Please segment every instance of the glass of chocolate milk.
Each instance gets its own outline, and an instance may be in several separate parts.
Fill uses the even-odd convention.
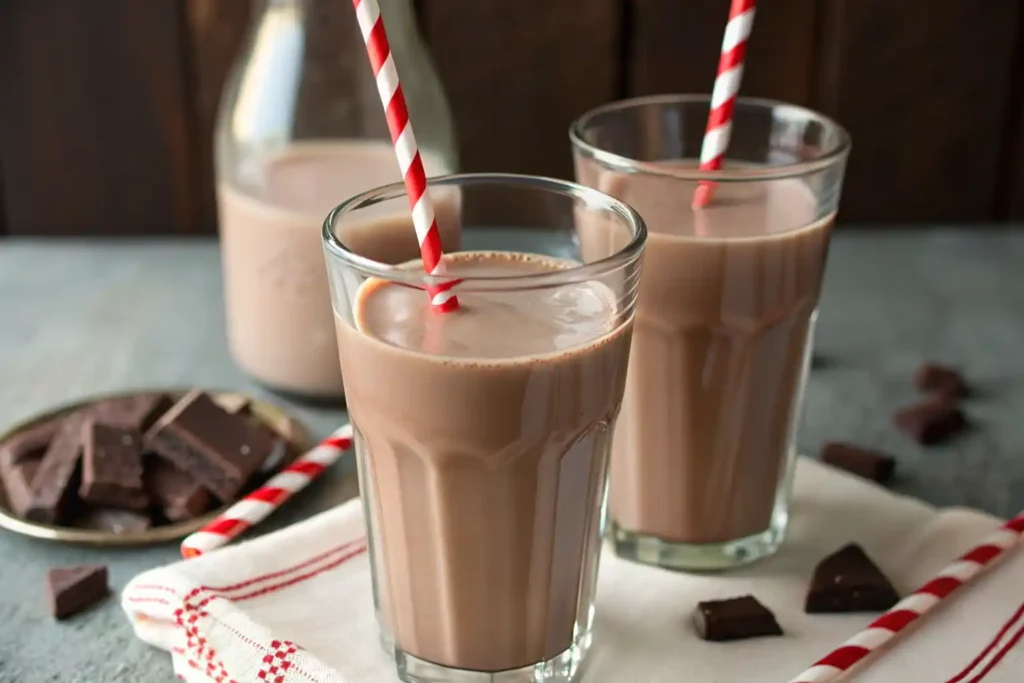
[[[817,303],[850,144],[847,133],[834,122],[812,111],[779,102],[740,99],[736,105],[727,159],[721,172],[699,172],[698,162],[709,110],[709,97],[673,95],[641,98],[605,105],[584,115],[570,128],[578,181],[630,204],[642,215],[650,231],[623,408],[614,437],[610,491],[610,528],[618,555],[647,563],[685,570],[720,570],[747,564],[776,552],[787,527],[797,431],[811,352]],[[580,223],[579,240],[584,255],[606,251],[608,225]],[[714,181],[710,205],[694,209],[694,194],[701,182]]]
[[[567,182],[522,176],[481,174],[443,177],[428,183],[445,245],[447,277],[426,276],[418,259],[394,266],[372,256],[415,247],[416,239],[409,215],[397,231],[399,207],[409,207],[402,185],[391,185],[356,196],[335,209],[324,224],[324,241],[346,396],[356,438],[355,445],[371,550],[373,592],[383,644],[394,658],[400,679],[413,682],[508,683],[573,680],[590,643],[598,560],[604,525],[611,437],[623,394],[646,228],[634,210],[602,193]],[[589,259],[576,242],[576,223],[603,225],[621,241],[617,249]],[[426,288],[457,280],[458,311],[443,313],[432,310]]]

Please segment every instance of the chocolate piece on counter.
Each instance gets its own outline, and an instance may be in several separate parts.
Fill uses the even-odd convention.
[[[143,393],[134,395],[104,399],[93,404],[86,409],[96,422],[108,425],[145,432],[165,413],[173,406],[172,402],[167,395],[159,393]]]
[[[921,391],[931,393],[952,400],[963,398],[968,392],[964,378],[956,369],[933,362],[926,362],[917,369],[914,376],[915,386]]]
[[[152,525],[152,521],[148,515],[126,510],[106,508],[93,508],[86,511],[75,520],[75,526],[86,529],[110,532],[117,534],[127,534],[140,533],[149,529]]]
[[[850,544],[820,561],[816,568],[806,598],[805,613],[825,613],[878,612],[887,610],[898,602],[900,598],[893,586],[881,571],[858,545]]]
[[[895,460],[892,456],[882,452],[865,448],[852,444],[837,442],[829,442],[823,448],[820,455],[820,461],[848,472],[879,483],[884,483],[892,477],[895,467]]]
[[[20,517],[24,517],[31,504],[33,496],[32,482],[39,465],[39,458],[23,458],[16,462],[0,462],[0,476],[2,480],[7,502],[11,510]]]
[[[192,391],[158,421],[146,435],[145,442],[150,450],[174,464],[204,486],[222,501],[230,501],[239,493],[247,481],[282,445],[269,431],[252,426],[245,417],[233,415],[219,406],[206,394]]]
[[[0,443],[0,468],[6,464],[12,465],[29,458],[38,459],[43,455],[60,426],[61,422],[59,419],[52,419],[20,430]]]
[[[155,506],[159,508],[168,521],[175,522],[199,516],[209,508],[211,497],[209,491],[171,463],[159,457],[151,457],[146,464],[144,478],[145,486]]]
[[[729,599],[703,602],[699,602],[693,616],[694,625],[698,635],[705,640],[718,642],[744,639],[763,636],[782,636],[783,632],[772,612],[752,596],[744,596]]]
[[[966,425],[965,416],[958,406],[947,398],[933,397],[920,403],[900,409],[894,416],[894,422],[901,430],[921,444],[926,445],[936,444],[961,431]]]
[[[63,619],[78,613],[98,602],[109,594],[107,566],[94,564],[52,569],[48,572],[46,581],[50,610],[53,616],[58,619]]]
[[[143,487],[142,474],[141,434],[134,429],[119,427],[87,420],[83,427],[82,444],[82,475],[79,495],[84,501],[100,506],[144,511],[149,505],[149,499]]]
[[[81,410],[68,415],[63,421],[43,455],[32,481],[33,494],[32,499],[23,516],[33,521],[51,524],[55,524],[60,522],[77,487],[81,449],[81,438],[83,426],[88,416],[87,411]]]

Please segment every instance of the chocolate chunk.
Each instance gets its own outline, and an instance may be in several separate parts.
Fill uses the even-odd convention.
[[[52,419],[23,429],[12,435],[0,443],[0,466],[7,464],[15,464],[25,459],[40,459],[62,423],[59,419]]]
[[[921,444],[928,445],[938,443],[959,432],[966,426],[965,416],[956,404],[946,398],[932,397],[920,403],[900,409],[894,416],[894,422],[904,432]]]
[[[33,497],[23,516],[33,521],[51,524],[59,523],[67,510],[68,505],[76,490],[81,450],[81,437],[83,426],[89,414],[84,411],[77,411],[66,417],[54,436],[41,460],[32,481]]]
[[[718,642],[744,639],[762,636],[782,636],[783,632],[772,612],[752,596],[744,596],[729,599],[703,602],[699,602],[693,616],[694,625],[698,635],[705,640]]]
[[[963,377],[956,369],[933,362],[926,362],[917,369],[914,376],[915,385],[921,391],[931,393],[952,400],[960,399],[968,394],[967,387]]]
[[[2,479],[7,501],[10,508],[17,516],[24,517],[31,504],[33,496],[32,482],[39,465],[39,458],[23,458],[16,462],[0,462],[0,475]]]
[[[820,561],[816,568],[806,597],[805,610],[808,614],[819,613],[881,612],[888,609],[899,601],[899,595],[886,577],[857,544],[850,544]]]
[[[132,511],[107,508],[93,508],[86,511],[75,520],[75,526],[86,529],[110,532],[117,534],[127,534],[140,533],[152,527],[152,521],[149,516]]]
[[[135,429],[119,427],[88,420],[83,427],[82,479],[79,494],[84,501],[100,506],[144,511],[149,505],[149,499],[143,487],[142,473],[141,435]]]
[[[152,457],[146,465],[144,477],[145,486],[155,504],[169,521],[175,522],[199,516],[209,508],[211,499],[209,491],[171,463],[159,457]]]
[[[838,442],[829,442],[823,447],[820,457],[821,461],[828,464],[851,473],[879,483],[884,483],[890,479],[894,472],[896,462],[892,456],[882,452],[865,448],[851,444]]]
[[[160,419],[146,435],[145,443],[149,449],[174,464],[204,486],[222,501],[230,501],[239,493],[249,478],[281,447],[280,440],[274,438],[268,431],[253,427],[246,418],[228,413],[208,396],[200,392],[191,392]]]
[[[0,444],[0,473],[9,507],[16,515],[24,517],[31,503],[33,495],[32,483],[42,457],[60,426],[60,420],[51,420],[24,429],[13,435]]]
[[[172,407],[172,402],[165,394],[155,393],[144,393],[127,396],[110,398],[98,401],[86,409],[96,422],[108,425],[145,432],[165,413]]]
[[[47,573],[47,591],[51,614],[58,619],[63,619],[78,613],[109,595],[107,566],[94,564],[52,569]]]

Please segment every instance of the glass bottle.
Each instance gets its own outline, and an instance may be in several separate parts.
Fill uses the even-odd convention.
[[[310,399],[331,400],[342,398],[343,391],[321,240],[321,226],[329,210],[354,194],[401,179],[376,86],[351,4],[332,0],[254,0],[252,26],[244,49],[227,84],[220,110],[215,141],[218,203],[228,341],[232,357],[244,372],[271,389]],[[412,0],[378,0],[428,175],[453,173],[457,162],[451,114],[438,76],[417,27]]]

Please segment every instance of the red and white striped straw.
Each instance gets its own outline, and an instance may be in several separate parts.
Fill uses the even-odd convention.
[[[717,74],[712,93],[709,117],[701,151],[700,171],[720,170],[730,142],[734,107],[742,79],[747,42],[753,27],[756,0],[732,0],[728,21],[724,34]],[[702,181],[696,190],[693,201],[693,208],[701,208],[710,203],[715,185],[710,181]]]
[[[350,425],[344,425],[310,451],[301,456],[283,470],[201,529],[184,539],[181,546],[182,557],[191,558],[221,547],[267,517],[295,494],[306,487],[352,446],[352,429]]]
[[[935,577],[873,622],[865,629],[819,660],[810,668],[793,679],[790,683],[826,683],[834,680],[894,637],[979,573],[988,564],[1018,543],[1024,533],[1024,511],[1001,527],[980,545],[974,548],[946,567]]]
[[[406,103],[378,5],[377,0],[352,0],[366,47],[409,200],[414,227],[418,238],[424,269],[430,275],[441,276],[446,275],[441,242],[433,204],[427,191],[427,178],[409,117]],[[427,288],[435,310],[448,311],[458,308],[458,300],[450,290],[456,283],[450,282]]]

